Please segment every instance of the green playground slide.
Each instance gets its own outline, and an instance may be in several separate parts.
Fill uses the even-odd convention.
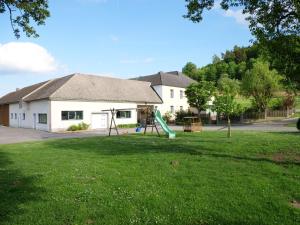
[[[156,110],[155,115],[155,119],[160,125],[164,131],[168,136],[170,139],[174,139],[176,137],[176,133],[172,130],[169,127],[163,119],[159,110]]]

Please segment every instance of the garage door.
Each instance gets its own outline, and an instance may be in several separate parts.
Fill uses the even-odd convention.
[[[98,114],[94,113],[96,114],[92,114],[91,127],[93,129],[103,129],[108,127],[108,115],[106,114],[100,113]]]

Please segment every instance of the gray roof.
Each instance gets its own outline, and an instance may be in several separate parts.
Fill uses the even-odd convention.
[[[18,102],[25,96],[26,96],[35,90],[39,88],[44,85],[44,84],[48,81],[36,84],[26,87],[23,88],[13,92],[7,94],[0,98],[0,104],[6,104]]]
[[[172,71],[170,72],[160,72],[156,74],[147,76],[142,76],[132,79],[135,80],[151,82],[152,86],[161,85],[177,87],[185,88],[191,84],[197,82],[180,72],[176,71]]]
[[[34,90],[34,85],[9,94],[7,95],[12,96],[9,100],[5,96],[0,99],[0,104],[4,104],[17,102],[23,99],[23,101],[27,102],[45,99],[56,100],[68,100],[91,101],[102,101],[125,102],[150,103],[162,103],[162,101],[155,91],[151,88],[151,83],[132,80],[128,80],[115,78],[82,74],[74,74],[68,76],[44,82],[38,85],[37,84]],[[31,89],[30,93],[22,91],[24,89]],[[17,98],[13,96],[18,96]]]

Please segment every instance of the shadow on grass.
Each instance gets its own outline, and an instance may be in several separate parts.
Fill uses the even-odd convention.
[[[20,205],[32,201],[38,200],[42,189],[35,186],[35,182],[39,179],[39,177],[33,176],[24,176],[20,170],[15,169],[11,169],[10,166],[12,163],[6,153],[0,152],[0,224],[8,223],[8,225],[14,216],[20,215],[24,213],[24,209],[21,209]]]
[[[114,156],[121,155],[147,154],[164,153],[171,153],[169,154],[179,153],[202,156],[217,158],[222,158],[232,160],[274,163],[274,164],[287,166],[292,165],[300,166],[300,161],[297,159],[288,159],[276,160],[267,156],[254,156],[232,153],[225,154],[214,145],[208,145],[207,143],[217,143],[220,141],[209,141],[205,140],[197,142],[193,140],[181,140],[177,141],[161,138],[154,136],[140,136],[132,135],[131,137],[121,136],[95,138],[77,139],[47,142],[46,144],[53,149],[60,151],[76,151],[96,153],[100,155]],[[222,144],[232,144],[229,140]],[[221,138],[225,141],[228,138]],[[199,145],[195,144],[199,142]]]

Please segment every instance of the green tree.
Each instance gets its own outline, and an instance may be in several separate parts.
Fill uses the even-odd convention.
[[[20,38],[20,29],[29,37],[33,36],[34,37],[39,37],[35,29],[31,24],[33,20],[37,25],[44,25],[46,20],[50,15],[48,8],[48,0],[0,0],[0,14],[8,13],[12,29],[14,34],[16,38]]]
[[[264,39],[266,40],[270,40],[281,35],[300,35],[300,0],[221,0],[221,8],[225,10],[234,7],[238,7],[242,8],[244,14],[249,22],[249,27],[253,35],[254,35],[260,40]],[[187,4],[187,13],[184,17],[189,19],[194,22],[200,22],[202,19],[202,15],[205,10],[211,10],[216,2],[219,2],[216,0],[186,0]]]
[[[189,62],[183,67],[182,71],[183,73],[192,78],[195,78],[197,75],[197,67],[194,63],[190,62]]]
[[[264,42],[260,44],[261,48],[265,50],[266,56],[271,63],[271,66],[276,69],[279,73],[283,74],[288,78],[287,82],[293,82],[297,84],[298,88],[300,88],[300,75],[299,77],[300,71],[300,36],[291,35],[289,36],[281,36],[271,41]]]
[[[213,110],[215,111],[219,114],[217,115],[222,115],[226,117],[227,121],[227,125],[228,129],[227,136],[229,139],[231,136],[231,116],[235,115],[241,112],[241,106],[237,103],[235,99],[238,94],[240,90],[240,85],[239,81],[232,79],[228,78],[228,76],[224,75],[226,76],[221,77],[219,81],[218,82],[218,96],[217,94],[214,101]]]
[[[246,96],[253,96],[253,102],[257,109],[261,112],[265,112],[265,117],[266,119],[267,108],[268,104],[274,95],[274,92],[278,90],[281,86],[280,83],[284,78],[275,70],[270,70],[269,63],[265,62],[260,59],[254,61],[252,69],[248,70],[245,74],[242,80],[242,88]]]
[[[214,94],[215,88],[214,84],[211,82],[205,81],[201,81],[198,83],[194,83],[187,87],[185,93],[188,100],[189,105],[197,109],[199,118],[200,118],[200,115],[201,111],[204,111],[209,108],[208,102],[209,102]]]

